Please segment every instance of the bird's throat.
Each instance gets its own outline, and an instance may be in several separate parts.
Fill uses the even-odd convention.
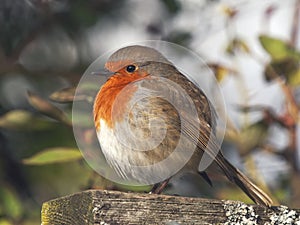
[[[130,78],[122,76],[116,76],[111,77],[102,87],[98,93],[94,102],[94,119],[96,130],[100,130],[100,119],[104,120],[109,128],[113,128],[115,122],[120,122],[123,118],[123,114],[125,113],[127,104],[130,100],[133,94],[136,92],[137,88],[132,82],[137,80],[137,77],[130,77]]]

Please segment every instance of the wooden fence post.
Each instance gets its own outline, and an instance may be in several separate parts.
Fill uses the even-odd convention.
[[[42,207],[42,225],[80,225],[89,224],[93,225],[136,224],[164,224],[168,225],[189,224],[243,224],[247,225],[262,224],[268,225],[275,224],[300,224],[299,209],[292,210],[285,206],[275,206],[271,208],[267,208],[256,205],[248,205],[238,201],[205,199],[151,194],[131,193],[101,190],[90,190],[45,202]]]

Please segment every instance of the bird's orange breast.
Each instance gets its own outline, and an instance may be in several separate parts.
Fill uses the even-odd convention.
[[[124,89],[127,85],[139,79],[144,78],[139,74],[132,74],[128,75],[120,74],[116,74],[110,78],[102,87],[98,93],[94,102],[94,109],[93,111],[94,115],[94,119],[96,130],[100,130],[100,121],[101,119],[105,121],[108,127],[113,128],[115,122],[122,121],[124,113],[129,102],[133,95],[136,91],[138,87],[132,84],[131,84],[129,88]],[[119,98],[115,105],[116,98]],[[114,121],[112,119],[112,113],[114,113],[113,117]],[[123,92],[120,94],[121,90]]]

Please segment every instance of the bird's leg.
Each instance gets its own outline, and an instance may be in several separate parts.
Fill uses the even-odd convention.
[[[150,193],[157,194],[162,194],[160,193],[164,190],[168,183],[171,178],[169,178],[160,183],[155,184],[151,190]]]

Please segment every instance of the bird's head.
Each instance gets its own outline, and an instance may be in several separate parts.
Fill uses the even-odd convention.
[[[152,72],[160,70],[155,65],[158,63],[171,64],[161,53],[154,49],[149,47],[134,45],[136,46],[130,46],[119,49],[110,56],[105,64],[105,69],[109,71],[112,75],[101,88],[96,97],[94,104],[94,116],[95,124],[97,131],[100,127],[100,119],[104,119],[109,126],[113,126],[111,119],[112,106],[116,98],[122,89],[127,85],[138,80],[143,79],[154,73]],[[132,85],[132,88],[126,90],[126,94],[122,93],[122,98],[124,105],[120,105],[118,110],[116,112],[122,114],[125,104],[129,101],[131,96],[136,90],[134,85]]]
[[[130,46],[122,48],[113,53],[109,58],[106,63],[105,66],[106,69],[112,72],[117,72],[127,67],[132,64],[136,64],[143,65],[148,64],[151,62],[158,62],[170,64],[170,63],[161,53],[154,49],[149,47],[144,46],[134,45],[135,46]]]

